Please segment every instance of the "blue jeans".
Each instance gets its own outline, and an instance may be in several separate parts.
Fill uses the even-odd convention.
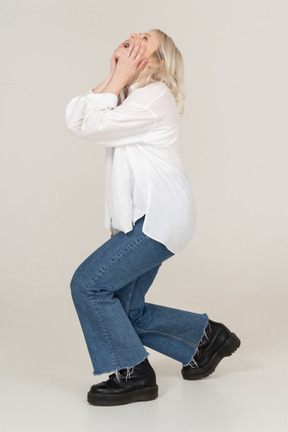
[[[145,296],[163,262],[174,255],[163,244],[152,239],[141,231],[145,216],[136,222],[132,230],[126,234],[120,232],[106,242],[86,259],[76,270],[71,280],[71,291],[73,300],[82,328],[94,369],[93,374],[97,375],[135,366],[143,361],[148,355],[144,345],[187,365],[191,361],[202,338],[208,322],[208,316],[144,302]],[[174,289],[179,290],[178,286]]]

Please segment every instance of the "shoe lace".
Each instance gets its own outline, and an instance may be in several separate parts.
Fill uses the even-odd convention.
[[[109,379],[113,380],[119,383],[123,380],[125,379],[126,381],[130,378],[134,371],[134,367],[130,368],[129,368],[118,370],[116,370],[114,374],[109,375]]]
[[[189,365],[192,369],[196,369],[199,368],[199,364],[197,362],[196,358],[199,357],[199,348],[201,348],[205,342],[210,340],[206,332],[206,331],[208,328],[210,332],[211,331],[211,327],[209,322],[204,332],[203,338],[201,340],[196,349],[196,351],[192,359],[189,364]],[[205,339],[206,337],[206,340]]]
[[[193,357],[189,364],[189,367],[193,368],[191,369],[195,369],[199,368],[199,366],[197,362],[194,358],[195,357]]]

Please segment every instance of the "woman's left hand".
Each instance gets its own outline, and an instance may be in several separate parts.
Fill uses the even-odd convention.
[[[149,59],[143,57],[146,49],[145,45],[141,46],[140,41],[136,44],[132,44],[122,52],[118,59],[117,64],[115,59],[115,62],[110,66],[115,66],[114,72],[112,78],[106,86],[102,91],[102,93],[112,93],[118,95],[120,94],[121,90],[139,76],[139,75],[144,69]]]

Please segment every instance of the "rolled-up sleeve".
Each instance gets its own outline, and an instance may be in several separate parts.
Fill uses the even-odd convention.
[[[90,90],[83,95],[73,98],[66,107],[65,120],[66,128],[74,134],[102,145],[113,147],[124,145],[134,144],[143,140],[147,133],[149,133],[155,124],[156,120],[156,116],[151,108],[143,105],[137,101],[137,95],[133,96],[132,100],[128,97],[122,104],[118,105],[118,97],[114,94],[108,93],[95,94]]]

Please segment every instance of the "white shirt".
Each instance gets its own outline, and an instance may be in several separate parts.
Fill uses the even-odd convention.
[[[179,150],[179,115],[174,97],[165,84],[158,82],[137,89],[137,82],[128,88],[128,95],[125,100],[123,90],[119,97],[111,93],[94,94],[91,88],[87,93],[73,98],[66,107],[66,126],[72,133],[95,142],[106,147],[106,183],[105,226],[110,228],[112,232],[122,231],[126,233],[132,230],[136,220],[146,214],[142,230],[148,236],[162,243],[173,253],[180,253],[190,240],[195,230],[195,209],[194,200],[189,183],[185,174]]]

